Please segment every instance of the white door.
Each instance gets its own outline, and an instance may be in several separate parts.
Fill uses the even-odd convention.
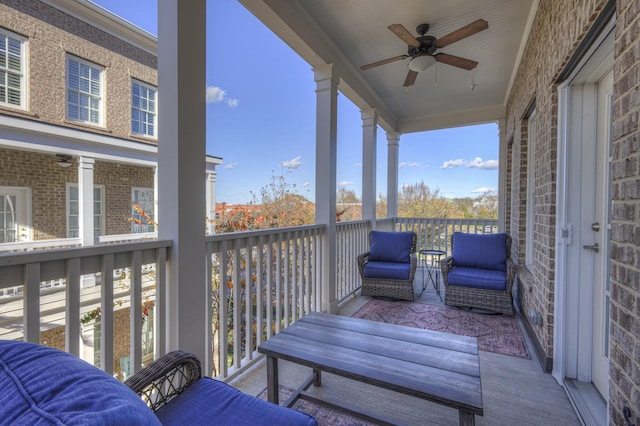
[[[28,188],[12,187],[0,187],[0,243],[11,243],[31,240],[30,199],[30,191]]]
[[[610,273],[609,267],[610,213],[609,193],[610,185],[610,140],[611,104],[613,85],[613,72],[609,71],[597,84],[597,125],[595,179],[595,220],[592,226],[593,238],[593,245],[597,244],[597,250],[588,243],[586,249],[594,253],[593,311],[592,370],[592,382],[606,401],[609,391],[609,349],[608,345],[609,337]]]

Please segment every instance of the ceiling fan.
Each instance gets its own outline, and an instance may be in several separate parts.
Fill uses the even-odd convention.
[[[419,36],[415,37],[402,24],[392,24],[387,28],[391,31],[408,45],[408,53],[361,66],[360,70],[367,70],[371,68],[404,59],[412,58],[408,65],[409,70],[404,82],[404,88],[413,85],[419,72],[424,70],[438,62],[468,70],[475,68],[479,62],[444,53],[436,53],[437,50],[484,30],[488,28],[488,23],[484,19],[479,19],[438,39],[432,36],[425,35],[429,29],[429,24],[421,24],[415,29]]]

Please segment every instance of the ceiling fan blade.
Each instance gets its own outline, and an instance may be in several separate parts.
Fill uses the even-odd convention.
[[[367,70],[371,68],[375,67],[389,63],[404,59],[408,57],[408,55],[402,55],[398,56],[379,61],[370,64],[364,65],[359,68],[362,70]]]
[[[387,27],[390,30],[407,44],[414,47],[420,47],[420,43],[403,25],[399,24],[393,24]]]
[[[488,22],[482,19],[479,19],[438,39],[435,44],[435,47],[440,48],[447,46],[453,43],[477,33],[484,30],[488,28]]]
[[[410,70],[409,71],[405,79],[403,86],[406,87],[410,86],[414,84],[418,74],[418,72]]]
[[[437,62],[438,62],[468,70],[474,69],[478,64],[478,62],[471,60],[448,54],[444,53],[439,53],[434,56]]]

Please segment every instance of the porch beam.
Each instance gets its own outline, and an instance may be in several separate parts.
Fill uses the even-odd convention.
[[[498,191],[498,228],[499,232],[505,232],[506,228],[506,199],[507,201],[506,192],[506,175],[507,153],[506,124],[506,118],[498,119],[499,135],[499,168]]]
[[[158,1],[158,85],[161,89],[161,98],[168,101],[159,103],[159,114],[162,118],[159,123],[158,156],[158,203],[161,220],[158,227],[160,239],[172,240],[173,244],[168,253],[167,270],[167,345],[169,350],[180,349],[194,354],[202,361],[205,376],[211,374],[211,348],[206,348],[207,317],[207,304],[211,297],[211,286],[207,285],[205,271],[205,237],[202,214],[205,210],[205,180],[202,175],[205,165],[205,89],[206,51],[205,47],[206,21],[206,0],[192,0],[188,2],[176,0]]]
[[[314,79],[316,83],[316,174],[315,215],[317,224],[322,224],[326,226],[326,231],[323,235],[321,244],[322,250],[321,274],[322,300],[322,312],[337,313],[337,293],[336,284],[337,280],[336,231],[337,142],[337,102],[339,77],[332,64],[314,68]]]
[[[373,108],[362,110],[361,113],[363,132],[363,139],[362,148],[363,152],[362,169],[362,219],[371,221],[373,227],[376,217],[376,180],[377,126],[378,116],[377,111]]]
[[[399,144],[400,134],[393,132],[387,133],[388,151],[388,163],[387,168],[388,172],[387,177],[387,218],[393,218],[398,216],[398,173],[399,151]]]

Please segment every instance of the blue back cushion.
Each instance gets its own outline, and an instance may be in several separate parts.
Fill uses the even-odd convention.
[[[411,248],[414,232],[393,232],[371,231],[369,237],[370,241],[369,256],[369,261],[408,263],[410,262]]]
[[[108,374],[70,354],[59,350],[25,342],[13,341],[0,341],[0,423],[7,424],[42,425],[160,425],[159,420],[137,394]]]
[[[503,233],[493,234],[472,234],[457,232],[453,236],[453,262],[455,266],[474,268],[497,270],[506,271],[507,249],[506,243],[507,239],[507,234]]]

